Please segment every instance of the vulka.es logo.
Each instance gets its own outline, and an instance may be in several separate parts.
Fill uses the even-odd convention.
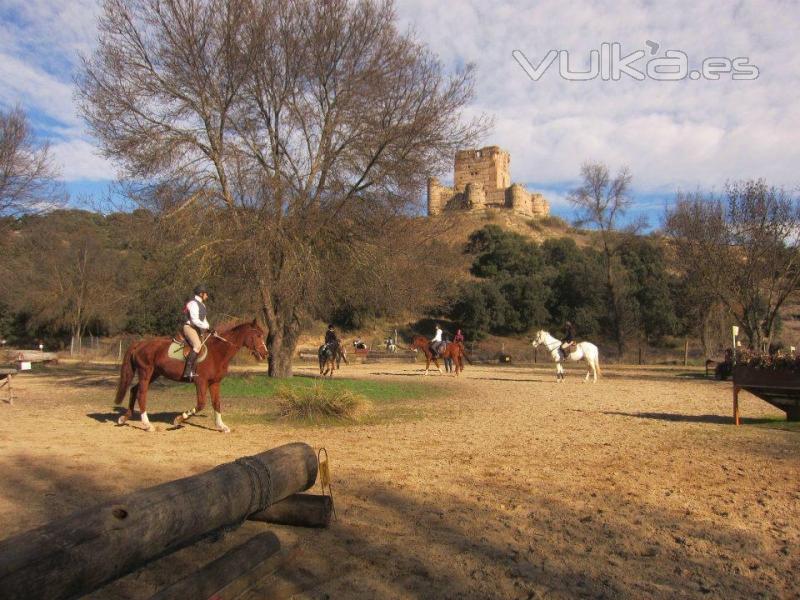
[[[599,50],[594,49],[589,52],[588,70],[577,70],[574,63],[571,63],[569,52],[565,50],[550,50],[538,64],[534,65],[521,50],[513,50],[512,56],[529,77],[534,81],[539,81],[554,63],[558,63],[558,73],[563,79],[571,81],[585,81],[599,78],[605,81],[618,81],[625,75],[637,80],[676,81],[688,78],[692,80],[718,80],[722,77],[729,77],[734,80],[756,80],[760,73],[758,67],[750,63],[748,57],[737,57],[732,59],[724,57],[710,57],[703,60],[699,69],[690,70],[688,54],[679,50],[666,50],[662,56],[656,56],[660,48],[660,44],[647,40],[647,51],[639,49],[623,56],[621,44],[617,42],[602,43]],[[649,55],[652,56],[643,64],[636,64]]]

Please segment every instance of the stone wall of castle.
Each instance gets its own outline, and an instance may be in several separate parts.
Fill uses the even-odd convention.
[[[511,184],[509,167],[511,158],[508,153],[497,146],[490,146],[475,150],[465,150],[457,152],[455,158],[453,187],[444,186],[434,176],[428,179],[428,215],[435,216],[447,211],[476,211],[490,209],[505,209],[532,218],[549,216],[549,203],[541,194],[528,192],[521,184]]]

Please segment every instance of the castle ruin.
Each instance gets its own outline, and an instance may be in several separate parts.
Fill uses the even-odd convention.
[[[454,187],[443,186],[435,176],[428,179],[428,214],[432,216],[451,211],[477,211],[489,209],[506,209],[527,217],[545,217],[549,215],[549,203],[541,194],[528,192],[521,184],[511,184],[509,170],[510,158],[509,153],[496,146],[489,146],[477,150],[473,149],[456,152],[454,171]]]

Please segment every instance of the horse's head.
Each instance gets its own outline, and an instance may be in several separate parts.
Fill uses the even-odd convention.
[[[244,325],[245,329],[243,340],[243,346],[248,348],[252,355],[258,360],[265,360],[268,355],[268,350],[265,343],[265,332],[258,324],[256,318],[252,322]]]
[[[539,345],[544,344],[548,335],[547,331],[542,330],[536,331],[536,333],[532,341],[532,345],[535,349]]]
[[[421,336],[414,336],[410,345],[409,344],[409,349],[417,352],[423,350],[428,346],[428,339]]]

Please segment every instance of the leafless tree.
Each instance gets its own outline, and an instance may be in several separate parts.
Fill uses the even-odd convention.
[[[58,173],[52,163],[47,143],[37,145],[25,114],[19,107],[6,112],[0,111],[0,216],[16,216],[23,213],[36,211],[56,202],[54,181]]]
[[[700,192],[679,194],[674,207],[667,212],[664,230],[675,238],[678,259],[688,275],[713,294],[714,300],[724,306],[755,348],[760,348],[772,340],[780,309],[800,285],[800,198],[780,188],[771,187],[763,180],[749,180],[728,184],[723,196]]]
[[[99,23],[100,37],[96,52],[85,60],[79,84],[82,111],[107,156],[120,162],[129,176],[179,192],[160,197],[162,211],[190,210],[200,201],[217,209],[218,220],[205,231],[207,240],[228,240],[215,246],[213,252],[232,252],[256,295],[269,331],[270,375],[288,376],[303,318],[324,300],[325,279],[334,277],[328,262],[333,256],[359,252],[361,239],[381,235],[387,219],[404,211],[412,191],[419,191],[425,174],[443,169],[456,149],[471,141],[486,125],[484,118],[464,123],[461,111],[472,95],[472,68],[447,77],[438,61],[415,39],[398,31],[391,2],[332,0],[105,0]]]
[[[617,258],[621,238],[619,234],[620,219],[632,205],[630,187],[632,176],[625,166],[613,179],[606,164],[586,162],[582,165],[581,172],[582,184],[570,193],[568,199],[578,212],[578,222],[589,226],[597,230],[601,246],[605,275],[609,314],[619,353],[622,354],[625,346],[625,332],[623,279]]]

